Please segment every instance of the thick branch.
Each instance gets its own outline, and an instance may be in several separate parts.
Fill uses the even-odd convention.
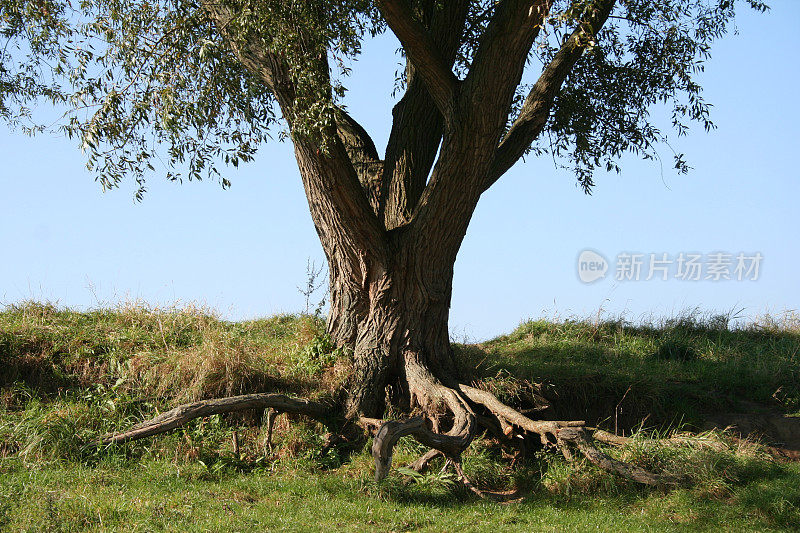
[[[365,278],[371,266],[383,261],[384,243],[383,228],[370,204],[367,192],[362,187],[354,166],[338,134],[336,126],[331,126],[318,133],[329,142],[326,148],[321,147],[319,141],[300,133],[295,133],[296,95],[295,78],[286,62],[279,56],[258,45],[259,40],[247,35],[241,35],[231,30],[236,14],[223,5],[209,1],[203,5],[212,17],[220,33],[240,61],[263,81],[273,92],[290,127],[299,169],[302,177],[313,220],[329,262],[346,263],[352,271],[364,271]],[[326,53],[302,39],[302,28],[292,28],[301,35],[294,44],[297,55],[306,59],[306,68],[313,70],[323,79],[328,80],[329,75]]]
[[[292,398],[281,394],[261,393],[201,401],[181,405],[161,414],[150,420],[138,424],[129,430],[103,437],[97,441],[95,445],[104,445],[114,443],[121,443],[167,432],[177,428],[196,418],[250,409],[272,408],[278,411],[305,415],[317,419],[322,419],[328,416],[331,408],[320,403],[304,399]]]
[[[388,25],[400,42],[413,66],[418,70],[439,110],[446,119],[451,115],[454,97],[457,89],[458,81],[429,34],[426,30],[415,18],[406,0],[378,0],[377,3]]]
[[[615,4],[615,0],[601,0],[585,20],[581,21],[578,27],[565,42],[545,69],[536,83],[527,96],[519,115],[499,145],[495,158],[484,185],[485,191],[521,158],[546,125],[556,95],[575,64],[606,22]]]
[[[342,109],[338,109],[339,115],[336,122],[338,136],[342,143],[357,174],[362,187],[368,198],[373,211],[377,216],[379,209],[380,186],[383,169],[383,163],[379,157],[373,141],[367,131],[350,115]]]
[[[459,91],[456,107],[458,111],[446,127],[438,160],[428,183],[412,215],[411,225],[413,238],[440,252],[440,259],[446,261],[454,260],[483,189],[484,184],[506,124],[515,92],[522,76],[528,55],[550,5],[550,0],[506,0],[498,3],[494,14],[482,38],[469,72]]]
[[[434,161],[443,130],[443,120],[422,81],[416,75],[411,78],[406,93],[393,110],[393,124],[387,147],[381,191],[381,215],[386,229],[392,229],[407,223],[420,196],[425,187],[429,173]]]
[[[381,212],[386,228],[391,229],[407,223],[427,182],[444,130],[444,121],[423,80],[411,62],[407,60],[406,76],[407,88],[403,97],[392,110],[392,128],[386,150],[384,171],[381,194]],[[429,0],[422,3],[420,17],[449,69],[454,64],[465,26],[469,2],[465,0],[454,0],[442,3],[435,0]]]
[[[480,114],[490,131],[497,129],[499,134],[506,121],[516,89],[520,82],[532,46],[542,27],[544,21],[550,10],[552,0],[505,0],[498,3],[494,14],[482,37],[460,95],[463,106]]]
[[[338,108],[339,116],[337,122],[337,132],[352,159],[367,162],[379,162],[379,155],[372,139],[366,130],[350,115],[344,109]]]

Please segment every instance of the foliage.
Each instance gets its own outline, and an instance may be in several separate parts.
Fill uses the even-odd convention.
[[[337,347],[330,337],[326,333],[321,333],[316,336],[298,352],[295,361],[295,372],[312,376],[319,374],[324,368],[332,366],[339,358],[347,356],[347,348],[343,347]]]
[[[359,54],[363,40],[386,29],[373,3],[366,0],[282,1],[225,0],[216,4],[202,0],[82,0],[74,4],[69,0],[1,0],[0,5],[0,33],[5,41],[0,57],[0,117],[32,134],[57,123],[68,136],[77,138],[103,188],[114,187],[127,175],[138,183],[137,198],[141,198],[148,173],[157,172],[172,180],[214,178],[229,186],[220,164],[236,166],[253,158],[259,145],[269,139],[276,119],[275,97],[257,73],[252,58],[275,53],[289,65],[286,75],[295,88],[292,116],[285,116],[295,134],[314,138],[323,150],[327,144],[326,131],[335,123],[351,62]],[[611,18],[573,69],[558,95],[544,135],[532,148],[537,153],[551,152],[573,169],[586,192],[592,187],[595,168],[617,169],[621,155],[630,151],[648,159],[659,157],[657,148],[668,136],[650,120],[653,104],[670,104],[674,129],[681,135],[693,120],[707,129],[714,127],[697,81],[714,41],[729,31],[738,4],[732,0],[620,0]],[[595,7],[595,0],[556,0],[531,55],[547,64],[580,18]],[[487,0],[471,1],[454,68],[459,77],[466,76],[498,4]],[[52,103],[61,120],[34,112],[42,101]],[[527,87],[522,86],[508,122],[514,119]],[[745,0],[750,7],[763,12],[767,6],[758,0]],[[674,155],[679,172],[689,169],[681,154]],[[425,0],[414,0],[417,12],[429,7]],[[230,42],[247,42],[247,50],[235,49]]]
[[[587,193],[593,185],[593,172],[597,167],[619,172],[620,156],[627,152],[649,159],[659,159],[659,146],[669,145],[669,135],[651,119],[651,111],[656,103],[671,106],[671,123],[678,136],[687,134],[689,121],[698,123],[707,131],[714,127],[710,114],[710,105],[704,100],[698,79],[711,55],[712,42],[727,34],[734,20],[737,2],[731,0],[709,1],[701,0],[669,0],[654,2],[647,0],[624,0],[573,68],[559,95],[548,127],[549,135],[533,148],[540,153],[551,152],[575,172],[580,184]],[[552,37],[537,51],[544,64],[556,53],[575,14],[590,8],[592,2],[585,0],[572,3],[555,25]],[[690,169],[682,154],[674,153],[674,167],[683,174]],[[762,12],[769,8],[761,1],[747,0],[750,7]]]

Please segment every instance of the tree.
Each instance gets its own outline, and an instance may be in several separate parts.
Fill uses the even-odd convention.
[[[110,440],[123,440],[169,429],[193,416],[252,406],[271,407],[324,418],[339,410],[345,422],[375,432],[376,476],[385,476],[397,438],[409,434],[455,461],[482,426],[501,433],[534,432],[568,450],[576,447],[595,463],[648,483],[656,479],[598,453],[579,423],[534,421],[498,401],[492,394],[463,384],[448,341],[448,316],[455,259],[480,196],[523,156],[549,154],[574,171],[581,188],[590,193],[595,169],[617,170],[621,155],[631,152],[652,160],[669,138],[649,118],[653,105],[667,104],[678,136],[694,121],[711,130],[708,108],[696,79],[710,55],[710,45],[730,30],[738,3],[732,0],[361,0],[81,0],[0,0],[5,47],[0,58],[0,116],[30,134],[44,130],[34,105],[46,100],[64,112],[61,129],[79,140],[103,187],[114,187],[128,175],[138,182],[140,199],[155,160],[165,161],[169,180],[215,178],[228,187],[219,165],[250,161],[275,124],[293,144],[313,220],[329,265],[331,306],[326,329],[336,343],[353,351],[353,370],[342,405],[326,406],[266,393],[185,406]],[[341,105],[349,59],[357,57],[363,40],[386,30],[396,34],[407,64],[397,80],[403,95],[392,110],[392,130],[383,156],[366,131]],[[399,421],[381,421],[388,399],[415,416]],[[538,69],[537,82],[525,86],[523,75]],[[689,170],[681,154],[674,155],[678,172]],[[760,12],[768,8],[757,0],[741,1]]]

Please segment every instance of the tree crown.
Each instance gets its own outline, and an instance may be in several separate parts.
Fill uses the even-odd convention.
[[[227,187],[220,165],[249,161],[282,120],[294,138],[305,137],[325,153],[337,129],[355,163],[354,146],[378,160],[370,138],[341,107],[347,74],[365,39],[391,29],[399,37],[408,65],[398,76],[398,87],[405,95],[418,90],[417,76],[445,122],[437,145],[460,110],[447,110],[452,93],[473,90],[477,101],[482,93],[498,95],[502,128],[486,188],[527,152],[550,153],[574,171],[584,190],[591,191],[595,169],[619,170],[620,157],[629,151],[651,160],[669,136],[655,125],[650,113],[655,103],[669,105],[674,132],[682,136],[691,122],[713,128],[697,77],[709,56],[712,42],[730,31],[738,4],[733,0],[500,0],[380,0],[261,0],[0,0],[0,33],[5,41],[0,56],[0,117],[32,134],[53,125],[36,114],[35,105],[46,100],[63,114],[57,126],[79,142],[103,187],[114,187],[127,175],[138,182],[140,198],[148,173],[163,171],[170,180],[214,177]],[[540,76],[531,86],[521,83],[523,69]],[[745,0],[741,3],[763,12],[768,6],[757,0]],[[675,154],[675,167],[683,173],[688,168],[681,154]],[[519,67],[519,75],[507,73]]]

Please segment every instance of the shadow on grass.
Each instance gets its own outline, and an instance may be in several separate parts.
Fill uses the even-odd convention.
[[[795,331],[739,330],[716,329],[709,326],[679,324],[663,329],[625,326],[615,323],[594,324],[583,322],[557,323],[537,321],[523,324],[511,334],[482,344],[454,346],[462,368],[475,369],[464,379],[520,379],[542,384],[541,392],[553,406],[542,414],[547,419],[583,419],[613,430],[629,431],[645,421],[646,426],[661,429],[680,426],[696,430],[702,428],[705,413],[737,411],[752,409],[792,411],[800,409],[800,337]],[[531,398],[512,396],[506,400],[522,403],[522,408],[531,407]],[[758,404],[745,406],[743,401]]]
[[[556,510],[561,513],[614,514],[638,516],[646,521],[648,526],[677,524],[689,527],[717,526],[734,527],[740,523],[786,529],[797,529],[800,522],[800,486],[797,482],[800,469],[797,465],[788,467],[761,460],[724,460],[722,456],[713,474],[704,473],[682,486],[663,488],[647,488],[600,472],[587,465],[564,468],[542,468],[539,479],[529,478],[530,485],[519,500],[512,502],[520,511],[520,523],[526,523],[525,511]],[[373,485],[365,492],[368,497],[377,496],[382,499],[404,505],[422,505],[443,510],[453,510],[485,502],[463,488],[434,482],[408,483],[393,475],[380,485]]]

